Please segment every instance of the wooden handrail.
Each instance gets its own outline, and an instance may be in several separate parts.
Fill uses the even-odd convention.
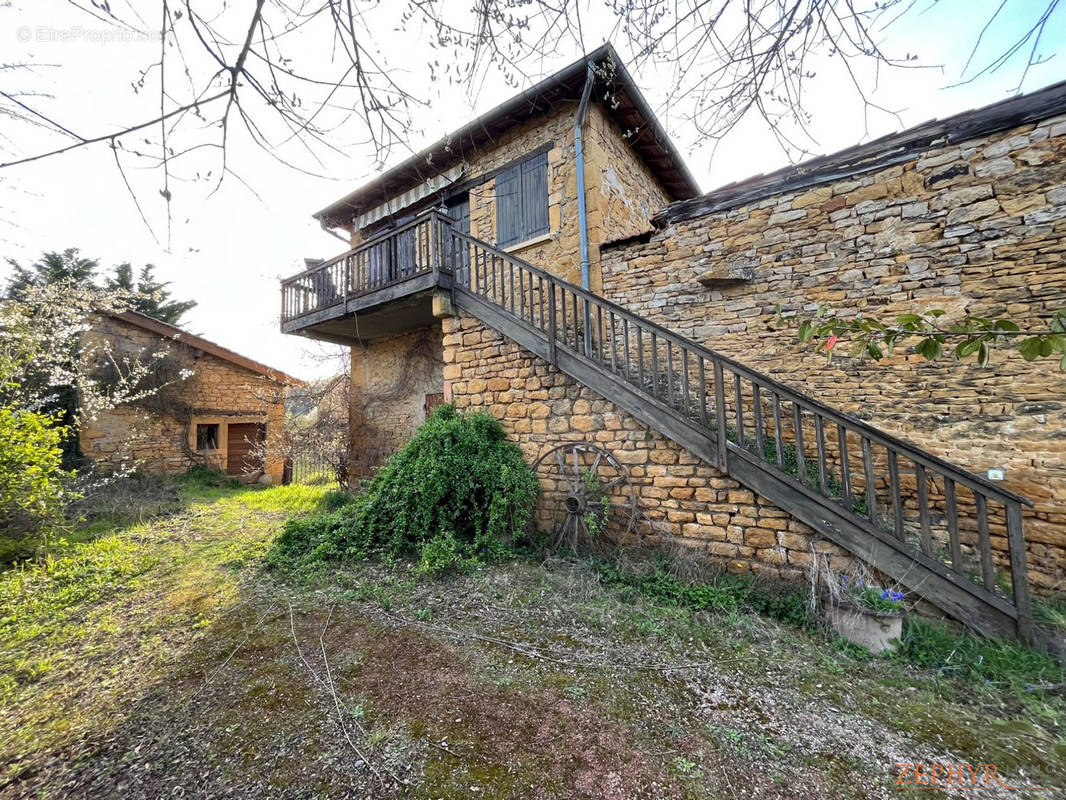
[[[387,281],[374,280],[384,274],[396,273],[404,278],[440,271],[444,267],[441,236],[450,219],[434,208],[423,213],[401,226],[329,260],[281,281],[282,298],[281,321],[286,323],[340,304],[356,295],[382,288],[386,283],[400,279],[393,274]],[[408,264],[402,257],[410,242],[396,245],[409,236],[416,249],[413,262]]]
[[[935,455],[922,450],[857,418],[833,408],[814,398],[804,395],[782,383],[742,364],[727,356],[686,338],[617,304],[534,265],[462,232],[451,230],[451,235],[528,271],[636,325],[679,347],[702,356],[713,363],[717,362],[754,383],[771,390],[839,424],[845,425],[882,446],[894,449],[927,466],[949,475],[970,488],[1004,501],[1011,500],[1032,507],[1033,503],[1027,498],[995,484],[982,477],[966,471]]]
[[[596,369],[636,387],[666,434],[682,442],[691,438],[662,415],[680,414],[687,425],[694,425],[713,448],[702,452],[728,474],[742,460],[789,482],[793,489],[818,504],[829,517],[843,512],[857,530],[911,554],[906,556],[992,607],[1012,617],[1019,637],[1032,642],[1033,632],[1021,507],[1031,501],[800,392],[507,252],[448,226],[446,254],[464,253],[461,270],[455,270],[457,288],[483,300],[546,338],[548,361],[557,365],[559,347]],[[1001,504],[1011,567],[1013,606],[996,593],[989,527],[989,500]],[[963,561],[956,486],[966,486],[973,494],[976,523],[975,553],[980,557],[982,587],[974,585]],[[909,545],[900,459],[913,463],[921,546]],[[932,520],[927,481],[941,479],[948,554],[933,554]],[[878,507],[880,480],[874,461],[874,446],[885,451],[889,498],[884,506]],[[862,451],[857,464],[863,494],[854,497],[847,449],[856,443]],[[766,451],[763,394],[772,404],[774,460]],[[808,463],[805,442],[806,414],[813,418],[815,456]],[[748,397],[755,428],[754,444],[744,438]],[[832,487],[827,461],[839,458],[840,482]],[[827,450],[825,431],[836,427],[837,453]],[[707,396],[707,363],[713,376],[714,398]],[[696,365],[696,398],[692,396],[690,360]],[[735,428],[726,408],[728,395],[734,400]],[[790,425],[793,441],[785,441],[783,418]],[[624,353],[619,365],[619,322]],[[665,374],[658,354],[665,344]],[[784,404],[791,404],[791,415],[782,414]],[[631,333],[636,335],[632,354]],[[751,386],[745,397],[744,382]]]
[[[389,231],[373,239],[367,241],[341,254],[280,281],[283,286],[310,275],[327,269],[337,263],[361,252],[368,251],[423,223],[428,219],[433,218],[450,224],[451,219],[436,209],[430,209],[421,213],[411,220],[398,228]]]

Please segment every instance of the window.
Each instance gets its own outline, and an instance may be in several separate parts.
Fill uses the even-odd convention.
[[[198,451],[219,449],[219,431],[220,425],[216,423],[214,424],[196,424],[196,448]]]
[[[508,246],[547,233],[549,229],[548,218],[547,154],[543,153],[500,172],[496,179],[497,240],[498,246]]]

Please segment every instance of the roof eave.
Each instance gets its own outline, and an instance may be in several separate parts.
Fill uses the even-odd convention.
[[[586,60],[613,52],[608,43],[542,81],[533,87],[509,98],[490,110],[480,115],[460,128],[450,133],[374,179],[312,215],[321,222],[346,210],[351,201],[368,192],[375,186],[385,184],[408,170],[419,167],[419,162],[436,153],[450,149],[450,144],[469,136],[480,128],[485,128],[491,119],[521,110],[524,105],[533,102],[550,88],[564,82],[575,71],[583,74]]]
[[[795,191],[878,170],[911,160],[921,153],[934,148],[1003,131],[1055,117],[1066,112],[1066,80],[1024,95],[1016,96],[940,119],[934,119],[906,129],[765,174],[758,174],[717,188],[703,195],[671,204],[658,213],[652,220],[658,227],[723,211],[789,191]]]
[[[627,93],[658,145],[662,147],[684,185],[683,190],[671,192],[672,200],[679,201],[700,195],[700,188],[684,160],[629,73],[612,45],[608,42],[528,89],[512,97],[394,167],[312,215],[324,226],[342,225],[341,217],[353,213],[352,204],[378,189],[382,189],[382,202],[391,192],[386,188],[391,181],[401,180],[405,173],[420,170],[424,163],[427,168],[423,179],[437,173],[458,157],[451,150],[453,145],[473,136],[480,130],[488,130],[497,119],[537,107],[539,100],[551,91],[573,81],[583,85],[587,62],[608,59],[615,65],[615,79]],[[439,164],[432,163],[436,156],[443,156]]]

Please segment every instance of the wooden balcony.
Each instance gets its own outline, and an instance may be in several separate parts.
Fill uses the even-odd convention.
[[[330,260],[282,281],[281,331],[346,345],[394,335],[432,324],[432,297],[435,289],[451,290],[454,255],[447,252],[453,239],[447,235],[452,220],[435,210],[431,210],[402,226]]]

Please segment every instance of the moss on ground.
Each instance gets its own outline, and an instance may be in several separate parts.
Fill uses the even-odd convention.
[[[260,567],[284,520],[335,503],[322,489],[214,486],[192,483],[179,487],[181,507],[165,515],[59,546],[46,561],[0,574],[0,693],[0,798],[105,796],[146,797],[185,792],[199,796],[544,797],[911,797],[916,787],[895,786],[895,761],[995,763],[1016,781],[1066,787],[1062,695],[890,659],[873,659],[826,640],[819,632],[760,616],[742,604],[726,604],[720,592],[649,594],[577,561],[513,562],[442,580],[415,579],[408,565],[362,564],[286,581]]]

